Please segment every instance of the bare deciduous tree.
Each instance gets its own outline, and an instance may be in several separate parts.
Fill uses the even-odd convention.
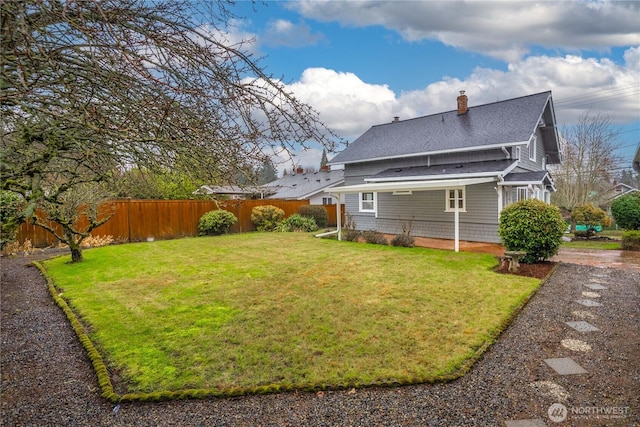
[[[104,185],[93,182],[87,182],[69,187],[65,190],[45,197],[40,204],[41,210],[47,213],[45,217],[36,212],[32,217],[33,223],[51,232],[63,243],[68,244],[73,263],[83,261],[82,248],[82,242],[90,235],[91,231],[108,221],[113,214],[112,207],[104,201],[108,200],[109,192]],[[51,222],[58,224],[61,229],[61,233],[56,227],[52,226]]]
[[[247,163],[262,165],[276,149],[291,153],[314,141],[331,150],[336,138],[309,106],[300,102],[276,80],[271,78],[246,51],[244,43],[233,45],[225,39],[224,32],[232,17],[231,3],[223,0],[196,2],[188,0],[121,0],[99,1],[30,0],[0,2],[1,20],[0,99],[2,119],[2,142],[0,148],[2,188],[20,193],[25,197],[30,215],[46,194],[63,194],[78,183],[108,181],[110,171],[135,167],[144,169],[182,171],[210,182],[230,181]]]
[[[606,195],[606,190],[611,187],[616,168],[620,165],[620,160],[615,151],[619,144],[617,140],[618,132],[612,127],[610,117],[600,114],[582,116],[576,125],[566,129],[561,133],[564,140],[563,159],[562,164],[553,168],[552,173],[558,191],[552,196],[554,204],[571,211],[574,207],[591,203],[598,205]]]

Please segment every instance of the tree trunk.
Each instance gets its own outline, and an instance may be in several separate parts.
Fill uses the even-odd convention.
[[[83,260],[82,250],[80,246],[74,247],[70,246],[72,261],[72,263],[76,263],[84,261]]]
[[[63,227],[65,230],[66,242],[68,245],[71,252],[72,261],[70,262],[75,263],[82,262],[83,260],[82,249],[80,245],[82,239],[76,240],[73,230],[67,226],[63,225]]]

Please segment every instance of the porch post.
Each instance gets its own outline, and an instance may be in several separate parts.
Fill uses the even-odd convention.
[[[455,205],[454,212],[454,218],[455,238],[455,242],[454,246],[455,252],[459,252],[459,199],[458,195],[459,190],[455,188],[454,192],[455,194],[454,201]]]

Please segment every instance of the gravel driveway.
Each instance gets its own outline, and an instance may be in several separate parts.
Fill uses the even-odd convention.
[[[34,257],[1,258],[1,395],[2,425],[7,426],[293,426],[493,426],[557,425],[561,426],[640,425],[640,273],[629,270],[605,268],[562,263],[498,340],[466,376],[451,383],[316,393],[289,393],[226,399],[178,401],[155,403],[129,403],[116,407],[100,397],[96,378],[85,354],[62,313],[49,296],[43,279],[36,268],[27,265]],[[588,372],[574,375],[560,375],[544,361],[552,358],[570,358]],[[599,331],[581,332],[568,326],[565,321],[585,321],[597,327]],[[561,423],[553,422],[563,413],[549,413],[549,406],[561,402],[565,418]],[[575,301],[586,298],[602,305],[587,308]],[[606,288],[594,290],[584,285]]]

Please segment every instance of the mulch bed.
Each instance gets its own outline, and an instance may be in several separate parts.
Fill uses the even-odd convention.
[[[516,273],[512,273],[508,271],[508,266],[509,266],[507,262],[501,262],[499,266],[495,270],[496,272],[504,274],[513,274],[521,276],[531,277],[541,279],[545,278],[557,264],[556,262],[546,261],[542,262],[529,264],[520,263],[520,270]]]

